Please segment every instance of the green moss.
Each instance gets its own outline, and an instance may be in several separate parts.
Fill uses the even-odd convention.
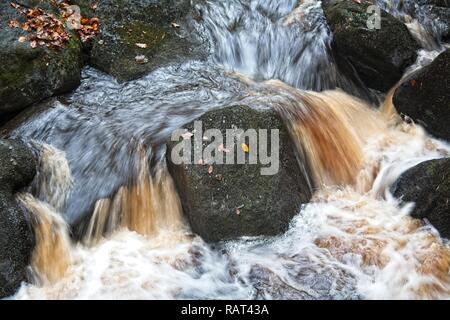
[[[143,43],[147,45],[146,51],[157,47],[169,39],[171,35],[167,31],[160,27],[156,27],[139,21],[134,21],[129,23],[118,29],[118,34],[122,42],[128,46],[135,48],[137,43]]]

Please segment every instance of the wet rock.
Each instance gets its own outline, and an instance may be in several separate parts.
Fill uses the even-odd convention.
[[[402,77],[404,70],[416,60],[418,45],[404,24],[385,11],[381,10],[381,28],[368,28],[367,23],[374,13],[367,10],[371,3],[366,1],[360,4],[352,0],[328,1],[324,6],[324,11],[330,27],[333,32],[338,55],[340,59],[348,60],[355,68],[363,82],[369,87],[386,93]]]
[[[268,300],[351,300],[361,299],[362,297],[357,293],[356,284],[356,278],[344,270],[340,269],[333,269],[327,266],[322,268],[312,267],[314,265],[306,256],[299,261],[293,262],[283,273],[283,277],[268,268],[258,264],[253,265],[250,270],[248,277],[249,281],[255,289],[255,299]]]
[[[436,137],[450,141],[450,128],[448,124],[450,123],[450,80],[449,76],[450,64],[450,49],[441,54],[429,65],[419,70],[408,77],[396,90],[393,98],[393,102],[398,112],[408,116],[418,123],[424,126],[427,131]]]
[[[313,294],[309,293],[303,288],[299,289],[280,278],[278,275],[269,269],[259,265],[254,265],[251,269],[249,275],[250,281],[255,288],[256,292],[255,298],[259,300],[308,300],[315,300],[316,297]]]
[[[439,231],[442,236],[450,239],[450,157],[444,159],[432,160],[424,162],[406,171],[398,180],[392,188],[393,195],[405,202],[414,202],[415,206],[411,215],[415,218],[422,219],[426,219]]]
[[[450,40],[450,0],[405,0],[397,3],[397,8],[411,17],[417,19],[429,33],[435,35],[437,41],[445,42]]]
[[[276,235],[286,230],[290,221],[299,211],[301,204],[308,202],[311,196],[311,192],[305,175],[301,170],[296,157],[293,144],[288,136],[288,132],[277,114],[271,110],[254,110],[246,106],[235,106],[211,111],[199,118],[203,124],[203,130],[212,129],[219,129],[225,138],[226,129],[278,129],[279,133],[279,169],[277,173],[272,175],[261,175],[261,168],[270,166],[261,164],[260,159],[254,164],[249,164],[249,160],[246,156],[245,164],[202,164],[192,161],[193,164],[181,164],[177,165],[172,162],[171,154],[178,142],[168,142],[168,163],[182,202],[184,212],[188,219],[193,231],[201,236],[207,241],[216,241],[232,239],[244,236]],[[231,154],[235,156],[237,151],[243,148],[241,141],[236,143],[237,147],[219,151],[220,147],[214,148],[216,154],[223,155]],[[204,148],[211,143],[206,135],[202,142]],[[185,127],[190,133],[194,131],[193,123],[189,123]],[[267,135],[270,143],[270,130]],[[225,147],[229,146],[224,138]],[[248,143],[249,149],[254,147]]]
[[[23,15],[18,14],[17,10],[11,7],[9,1],[0,2],[0,117],[17,112],[31,104],[51,96],[71,91],[79,85],[81,68],[81,46],[75,34],[70,33],[71,37],[62,50],[52,49],[41,47],[32,48],[29,41],[18,42],[19,37],[29,34],[19,28],[10,28],[7,23],[11,20],[16,20],[22,23],[26,21]],[[23,1],[23,3],[32,6],[37,5],[48,12],[59,12],[49,10],[53,7],[46,1]]]
[[[190,57],[198,57],[200,53],[199,45],[194,38],[186,20],[191,11],[190,1],[186,0],[124,0],[120,1],[110,0],[103,0],[98,3],[95,13],[101,20],[101,33],[98,38],[93,44],[90,56],[90,64],[95,67],[115,77],[120,81],[124,81],[138,78],[161,66],[171,63],[175,63],[183,61]]]
[[[32,232],[26,218],[24,210],[20,207],[15,199],[14,192],[30,184],[35,174],[36,166],[32,152],[22,144],[11,140],[6,140],[0,139],[0,298],[14,294],[14,293],[26,277],[26,269],[29,264],[30,259],[34,242]]]

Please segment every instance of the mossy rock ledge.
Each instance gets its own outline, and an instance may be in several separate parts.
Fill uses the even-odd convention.
[[[45,47],[32,48],[29,41],[18,42],[19,37],[29,34],[20,28],[9,28],[8,21],[16,20],[23,24],[26,18],[10,6],[10,1],[1,1],[0,6],[0,124],[3,117],[17,112],[34,103],[49,97],[71,91],[79,85],[82,63],[80,42],[73,32],[69,32],[70,39],[61,50],[50,49]],[[46,1],[21,1],[21,3],[31,7],[39,7],[50,13],[57,14],[57,10]]]
[[[96,40],[93,42],[89,60],[92,66],[109,74],[121,81],[126,81],[138,78],[150,72],[159,67],[169,64],[182,62],[190,58],[200,58],[204,52],[201,45],[188,21],[193,11],[189,0],[100,0],[94,14],[100,18],[101,31]]]
[[[301,170],[297,159],[294,145],[290,139],[288,132],[278,114],[272,110],[256,110],[246,106],[232,106],[209,111],[195,121],[202,121],[203,126],[201,136],[203,150],[215,140],[204,135],[206,129],[219,129],[223,136],[225,147],[229,147],[225,137],[226,130],[268,129],[269,145],[271,129],[279,129],[279,171],[272,175],[261,175],[261,168],[271,166],[261,164],[258,157],[257,164],[249,164],[248,153],[244,164],[223,164],[203,164],[195,163],[192,152],[191,162],[176,164],[172,161],[172,153],[177,145],[178,141],[169,141],[167,156],[169,169],[173,177],[182,203],[183,209],[193,231],[207,241],[212,242],[234,239],[245,236],[270,236],[279,234],[287,230],[291,219],[300,212],[301,205],[310,201],[311,191],[308,182],[308,174]],[[241,135],[241,139],[235,139],[235,149],[228,148],[224,153],[232,153],[236,159],[237,150],[242,148],[242,141],[247,141]],[[194,132],[194,121],[182,127],[190,132]],[[195,135],[190,142],[194,151]],[[220,155],[219,148],[214,148]],[[253,148],[249,142],[248,147]],[[270,154],[271,144],[268,148]]]

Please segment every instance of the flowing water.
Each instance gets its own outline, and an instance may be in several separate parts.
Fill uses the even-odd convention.
[[[51,100],[47,107],[25,119],[10,135],[27,141],[40,155],[38,174],[29,193],[18,195],[32,214],[37,243],[30,268],[31,283],[24,284],[13,299],[49,298],[54,299],[173,299],[269,299],[450,298],[450,246],[432,227],[407,216],[414,204],[402,204],[390,194],[389,188],[401,173],[420,162],[450,155],[450,145],[432,138],[419,126],[401,121],[393,108],[390,94],[380,110],[349,93],[364,98],[367,91],[354,75],[343,72],[333,59],[330,34],[319,1],[269,0],[215,0],[196,4],[204,19],[194,26],[212,41],[212,55],[208,61],[190,61],[183,64],[161,68],[141,79],[121,84],[90,67],[84,70],[81,86],[62,101]],[[311,187],[315,191],[312,201],[300,208],[288,231],[278,237],[248,238],[211,245],[191,233],[183,217],[179,200],[165,162],[165,143],[172,130],[214,108],[237,104],[276,109],[285,122],[298,150],[309,160]],[[427,48],[409,72],[431,61],[440,49]]]

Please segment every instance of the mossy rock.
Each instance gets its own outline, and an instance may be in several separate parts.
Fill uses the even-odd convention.
[[[450,141],[450,80],[449,76],[450,64],[450,49],[439,55],[431,64],[417,71],[408,77],[396,90],[393,97],[393,102],[399,114],[406,115],[413,119],[416,123],[420,124],[430,133],[438,138]]]
[[[247,156],[244,164],[226,164],[199,165],[194,160],[190,163],[174,164],[171,154],[178,142],[170,141],[168,145],[168,164],[180,196],[184,212],[189,221],[193,231],[207,241],[217,241],[235,239],[244,236],[269,236],[279,234],[287,229],[292,218],[299,213],[301,205],[308,202],[311,196],[311,192],[308,182],[308,174],[301,170],[297,159],[294,147],[287,130],[279,116],[272,110],[255,110],[245,106],[232,106],[208,112],[198,119],[203,122],[203,132],[208,129],[219,129],[225,138],[226,129],[236,128],[245,130],[250,129],[268,129],[268,136],[270,141],[270,129],[279,129],[279,169],[277,173],[272,175],[262,175],[261,168],[269,166],[263,165],[258,160],[256,164],[250,164]],[[229,150],[231,154],[236,155],[236,151],[241,149],[241,144],[237,141],[235,148]],[[193,132],[194,127],[192,122],[183,127]],[[212,142],[202,141],[203,149]],[[253,148],[249,142],[248,147]]]
[[[326,17],[332,31],[339,58],[349,61],[355,68],[363,82],[369,87],[386,93],[402,77],[404,70],[416,60],[419,47],[405,25],[387,12],[381,10],[381,28],[368,28],[367,23],[373,14],[367,10],[372,3],[367,1],[360,4],[350,0],[334,1],[325,5],[324,10]]]
[[[427,219],[440,233],[444,237],[450,239],[450,158],[443,158],[445,159],[432,160],[424,162],[406,171],[398,180],[392,188],[392,191],[395,197],[399,198],[404,202],[414,202],[415,206],[411,214],[414,218],[423,219]]]
[[[62,50],[51,49],[43,47],[31,48],[29,42],[19,43],[18,38],[28,34],[18,28],[10,29],[7,22],[14,19],[25,23],[24,17],[18,14],[16,10],[10,7],[9,2],[0,4],[0,116],[17,112],[34,103],[51,96],[71,91],[79,85],[82,64],[81,57],[81,44],[74,33],[70,33],[71,37]]]
[[[12,295],[26,279],[26,271],[29,264],[34,244],[33,233],[26,217],[26,213],[21,206],[18,205],[14,193],[21,188],[28,186],[33,179],[36,172],[36,162],[33,153],[23,144],[15,141],[0,139],[0,298]]]
[[[138,78],[161,66],[171,63],[176,63],[184,61],[189,58],[200,57],[202,54],[197,41],[187,25],[187,17],[191,12],[190,2],[185,0],[160,0],[156,1],[128,0],[113,1],[109,0],[99,1],[95,14],[99,16],[101,24],[101,32],[93,44],[90,56],[90,65],[114,76],[121,82]],[[142,44],[147,47],[140,47],[135,44]],[[135,59],[139,56],[143,56],[143,59]]]

